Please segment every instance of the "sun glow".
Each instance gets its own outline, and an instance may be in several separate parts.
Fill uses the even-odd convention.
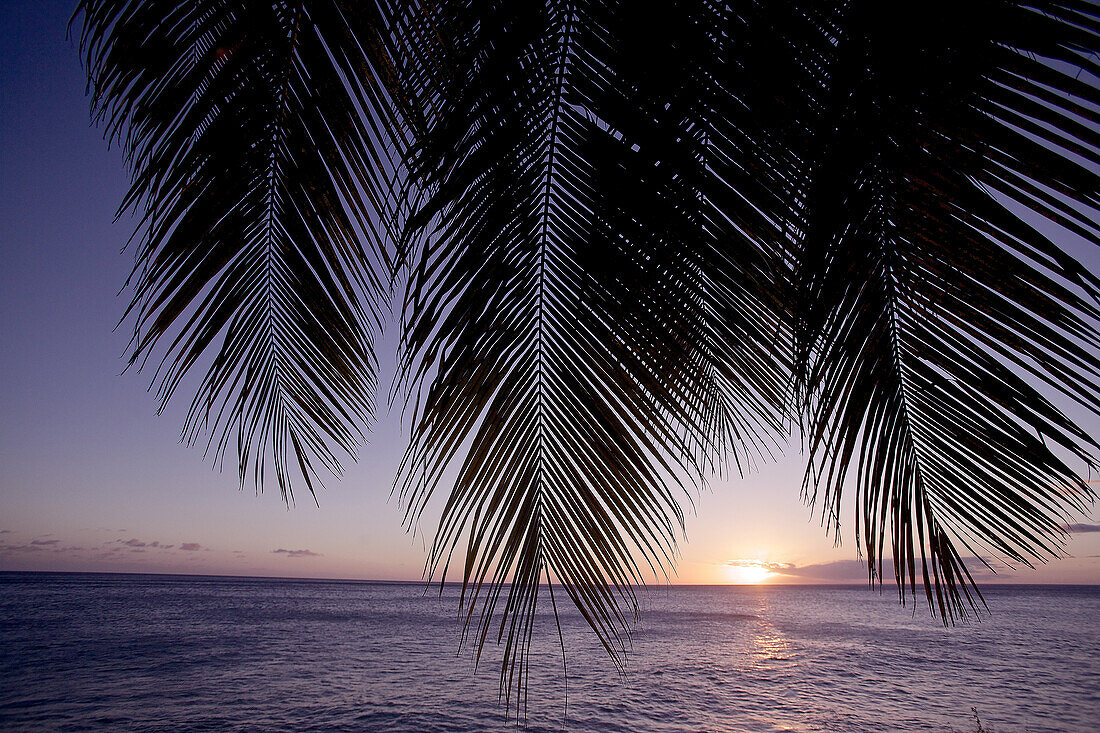
[[[727,579],[730,584],[758,584],[776,575],[766,567],[759,564],[746,564],[730,564],[726,566]]]

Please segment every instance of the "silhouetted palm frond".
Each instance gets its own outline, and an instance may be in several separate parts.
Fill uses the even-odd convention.
[[[688,14],[641,18],[628,8],[602,3],[563,2],[478,7],[479,27],[454,48],[456,75],[413,163],[427,190],[424,207],[409,223],[429,231],[407,289],[407,372],[411,380],[433,375],[427,395],[416,403],[417,418],[401,484],[414,523],[441,481],[451,486],[427,569],[444,577],[455,550],[465,544],[462,600],[466,622],[479,648],[491,634],[506,645],[501,691],[521,687],[540,582],[560,583],[613,656],[623,651],[636,605],[633,587],[670,570],[682,516],[673,488],[702,481],[709,465],[728,451],[760,451],[780,430],[790,369],[773,263],[778,228],[748,204],[720,206],[739,197],[727,175],[753,190],[767,187],[733,167],[744,162],[732,117],[745,111],[719,82],[726,42],[708,30],[724,19],[701,2]],[[469,9],[463,5],[448,22],[457,23]]]
[[[206,428],[216,457],[236,443],[242,483],[250,470],[260,488],[270,458],[283,494],[290,492],[292,475],[300,475],[311,492],[317,465],[339,472],[337,451],[352,455],[373,410],[375,363],[372,342],[380,322],[389,275],[380,225],[392,219],[393,154],[399,140],[386,82],[395,76],[378,11],[368,4],[333,2],[266,3],[249,0],[186,2],[82,2],[83,41],[96,109],[109,137],[121,141],[133,166],[134,180],[122,209],[135,208],[142,214],[132,310],[136,324],[131,363],[142,363],[157,350],[163,355],[157,375],[162,406],[192,368],[207,369],[187,417],[185,434],[191,442]]]
[[[803,125],[814,133],[803,145],[804,175],[810,183],[796,227],[794,294],[800,389],[811,466],[805,484],[812,497],[822,488],[829,515],[838,516],[846,477],[854,469],[858,529],[872,580],[882,579],[882,561],[892,557],[898,585],[923,583],[929,601],[945,619],[967,612],[969,575],[959,547],[1022,561],[1055,555],[1063,544],[1062,517],[1091,493],[1068,457],[1096,466],[1097,442],[1050,401],[1056,394],[1094,414],[1100,411],[1099,280],[1034,227],[1035,218],[1048,218],[1098,245],[1100,135],[1095,130],[1098,90],[1077,77],[1096,74],[1097,7],[1074,3],[1038,3],[1038,8],[1006,3],[930,4],[905,19],[906,31],[898,34],[897,16],[877,3],[854,3],[828,17],[837,40],[812,60],[822,91],[815,108],[804,107]]]

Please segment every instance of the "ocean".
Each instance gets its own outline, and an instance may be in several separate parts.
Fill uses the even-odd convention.
[[[561,618],[567,653],[565,671],[553,618],[546,614],[532,651],[526,722],[531,731],[749,731],[974,731],[981,725],[997,732],[1100,731],[1100,587],[1006,586],[984,588],[992,614],[979,622],[945,629],[922,606],[901,608],[893,594],[852,587],[726,586],[653,588],[645,598],[624,675],[620,676],[575,612]],[[475,671],[471,649],[459,650],[455,588],[427,590],[419,584],[183,576],[22,573],[0,573],[0,730],[283,731],[516,731],[515,719],[498,700],[499,649],[491,647]]]

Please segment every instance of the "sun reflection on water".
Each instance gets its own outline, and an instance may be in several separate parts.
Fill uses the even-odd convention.
[[[793,661],[795,655],[788,640],[774,627],[763,624],[761,629],[754,637],[753,641],[752,656],[759,662]]]
[[[751,646],[748,651],[754,668],[783,669],[796,665],[796,653],[790,641],[770,619],[769,606],[767,592],[762,592],[760,597],[757,615],[758,621],[751,637]]]

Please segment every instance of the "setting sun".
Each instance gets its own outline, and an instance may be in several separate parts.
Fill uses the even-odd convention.
[[[727,580],[732,584],[757,584],[763,582],[776,574],[760,564],[731,564],[726,567]]]

